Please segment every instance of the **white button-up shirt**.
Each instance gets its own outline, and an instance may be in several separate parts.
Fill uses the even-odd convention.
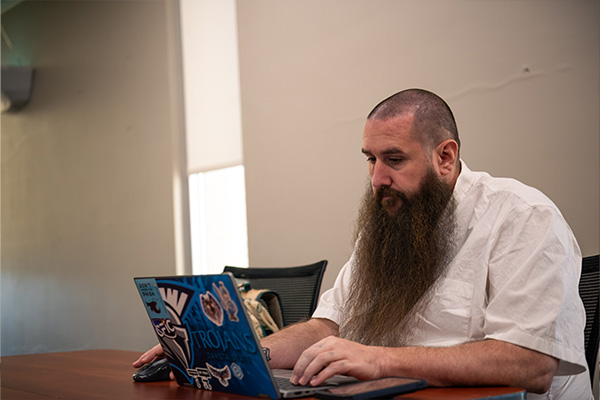
[[[544,396],[528,394],[528,399],[592,399],[591,387],[585,357],[583,331],[585,324],[585,312],[578,293],[578,284],[581,267],[581,254],[575,237],[558,209],[544,194],[513,179],[495,178],[486,173],[470,171],[464,163],[453,194],[457,207],[456,253],[426,310],[417,316],[419,320],[410,346],[449,346],[486,339],[502,340],[558,358],[559,366],[551,388]],[[313,317],[329,319],[340,324],[340,311],[352,280],[353,256],[338,274],[333,288],[323,294]]]

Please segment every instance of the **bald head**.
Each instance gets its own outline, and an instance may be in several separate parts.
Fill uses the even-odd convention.
[[[397,93],[380,102],[369,114],[367,119],[372,120],[385,120],[402,115],[413,115],[414,120],[410,133],[416,136],[424,147],[431,149],[447,139],[452,139],[457,142],[460,150],[460,142],[457,128],[453,113],[445,101],[433,93],[422,89],[409,89]]]

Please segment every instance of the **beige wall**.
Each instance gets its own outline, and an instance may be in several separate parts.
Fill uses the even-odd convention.
[[[175,274],[177,264],[187,264],[177,241],[181,239],[177,189],[182,161],[177,38],[177,4],[154,1],[26,1],[2,15],[2,24],[20,58],[36,68],[31,104],[16,114],[2,114],[2,260],[1,273],[2,355],[95,348],[145,349],[156,342],[133,282],[133,277],[157,274]],[[16,60],[16,55],[2,42],[2,64]]]
[[[360,152],[363,119],[376,103],[400,89],[411,87],[427,88],[443,96],[454,110],[463,143],[462,157],[473,170],[485,170],[497,176],[511,176],[542,190],[557,203],[576,234],[585,256],[599,253],[599,76],[598,1],[551,1],[371,0],[289,1],[259,0],[237,2],[242,92],[242,111],[247,188],[250,265],[295,265],[325,258],[330,261],[323,288],[328,288],[351,251],[351,235],[357,204],[366,183],[366,163]]]

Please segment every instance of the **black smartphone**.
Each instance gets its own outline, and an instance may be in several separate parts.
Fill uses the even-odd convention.
[[[332,400],[349,399],[354,400],[391,398],[397,395],[423,389],[427,386],[425,380],[399,377],[389,377],[353,383],[325,390],[320,390],[315,393],[315,397],[322,400]]]

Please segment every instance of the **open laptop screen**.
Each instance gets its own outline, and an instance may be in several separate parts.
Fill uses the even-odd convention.
[[[156,334],[170,363],[175,376],[179,384],[207,390],[214,390],[251,396],[267,396],[275,399],[279,396],[257,338],[243,306],[231,275],[218,275],[136,278],[135,282]]]

